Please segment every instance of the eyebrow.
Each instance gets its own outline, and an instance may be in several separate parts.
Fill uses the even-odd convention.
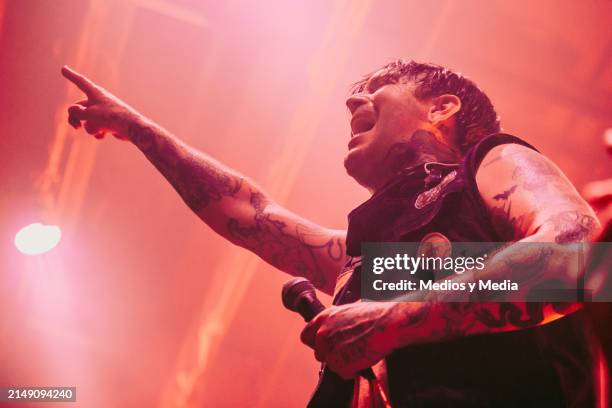
[[[369,78],[365,84],[364,88],[367,92],[372,93],[381,87],[392,83],[396,83],[395,79],[391,76],[387,74],[383,74],[381,75],[374,75]]]
[[[364,87],[364,90],[368,92],[368,93],[372,93],[382,85],[380,83],[381,79],[381,75],[375,76],[374,75],[369,78]]]

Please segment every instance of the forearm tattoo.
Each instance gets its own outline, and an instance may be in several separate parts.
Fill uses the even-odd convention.
[[[362,313],[361,317],[351,322],[351,327],[338,327],[336,331],[334,327],[331,327],[328,344],[337,346],[337,353],[331,356],[346,364],[365,358],[375,360],[380,358],[380,350],[375,349],[382,344],[371,341],[373,336],[383,333],[387,330],[387,323],[386,319],[382,318],[377,311]],[[350,347],[340,347],[346,343],[350,343]],[[376,321],[379,323],[372,326],[371,321]]]
[[[434,303],[427,302],[420,304],[420,308],[417,312],[411,311],[405,315],[405,320],[400,325],[400,342],[405,345],[426,342],[444,341],[456,339],[471,335],[523,329],[538,326],[544,322],[548,315],[547,308],[557,315],[564,315],[578,309],[578,304],[574,303],[519,302],[493,303],[469,303],[465,302],[447,303],[438,302]]]
[[[415,310],[414,304],[405,306],[400,325],[400,339],[404,345],[409,345],[420,340],[428,342],[454,339],[468,335],[522,329],[539,325],[552,315],[563,315],[579,309],[579,305],[575,303],[549,302],[504,302],[486,301],[481,297],[473,302],[453,302],[453,293],[437,292],[428,296],[425,302],[419,303]],[[560,277],[565,263],[559,262],[557,249],[549,245],[531,245],[516,243],[503,248],[490,257],[485,269],[477,273],[467,273],[451,278],[457,282],[474,282],[480,279],[490,279],[494,281],[510,279],[528,292],[526,298],[530,297],[535,291],[545,289],[554,281],[557,289],[562,281]],[[401,299],[408,302],[419,299],[416,295],[412,299],[408,296]],[[575,236],[580,236],[581,231]]]
[[[214,203],[229,197],[236,197],[240,200],[248,200],[251,210],[238,210],[237,215],[229,216],[222,234],[234,242],[252,251],[279,269],[294,275],[307,277],[319,288],[331,289],[320,262],[322,256],[338,262],[344,258],[344,244],[340,237],[331,238],[322,231],[318,231],[316,227],[298,223],[292,232],[286,222],[265,211],[270,203],[264,195],[253,188],[252,184],[213,159],[188,147],[155,125],[137,122],[130,125],[128,137],[146,156],[171,184],[191,209],[206,221],[205,215],[202,211]]]
[[[227,170],[220,164],[183,144],[169,135],[165,134],[163,130],[152,125],[133,123],[129,126],[128,133],[129,138],[136,145],[171,184],[180,195],[188,206],[197,214],[212,202],[221,200],[225,197],[236,195],[242,187],[243,179]]]
[[[286,222],[277,218],[271,213],[266,210],[269,203],[263,195],[255,190],[250,192],[250,204],[254,212],[252,220],[248,223],[231,217],[227,223],[227,228],[231,237],[242,246],[256,253],[274,266],[291,274],[308,278],[318,288],[329,288],[330,283],[327,279],[324,268],[319,264],[320,257],[326,257],[333,261],[340,262],[344,256],[344,243],[340,237],[331,237],[327,234],[317,231],[316,227],[297,223],[292,231]]]

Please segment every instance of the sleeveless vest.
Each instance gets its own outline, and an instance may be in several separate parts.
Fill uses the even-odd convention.
[[[415,345],[396,350],[386,358],[387,377],[391,401],[394,407],[443,407],[594,406],[589,348],[582,332],[582,312],[580,311],[543,326],[504,333],[476,335],[452,341]],[[358,301],[360,296],[360,255],[362,242],[418,242],[431,233],[442,234],[452,242],[502,242],[490,220],[489,213],[476,186],[475,174],[484,156],[495,146],[508,143],[516,143],[535,150],[533,146],[518,138],[507,134],[494,134],[483,139],[468,151],[460,164],[451,166],[431,163],[406,169],[368,200],[350,213],[346,245],[349,258],[338,279],[342,284],[335,294],[333,304],[339,305]],[[353,394],[354,380],[344,380],[327,368],[320,373],[319,383],[309,403],[308,407],[347,407]]]

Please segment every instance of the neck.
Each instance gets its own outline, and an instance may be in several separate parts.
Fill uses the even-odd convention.
[[[461,159],[461,154],[454,148],[445,142],[445,140],[437,129],[432,130],[418,129],[407,140],[395,144],[390,147],[383,162],[383,166],[386,170],[381,176],[375,187],[369,190],[373,193],[385,185],[398,174],[401,170],[429,162],[458,163]]]

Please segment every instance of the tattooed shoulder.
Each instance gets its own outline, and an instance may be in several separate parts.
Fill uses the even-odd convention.
[[[492,149],[486,157],[477,174],[477,183],[482,196],[490,211],[492,223],[502,238],[508,240],[517,240],[527,236],[537,230],[544,223],[552,225],[555,231],[555,242],[569,242],[586,240],[597,226],[597,222],[590,208],[580,196],[569,180],[553,162],[538,152],[520,145],[502,145]]]

